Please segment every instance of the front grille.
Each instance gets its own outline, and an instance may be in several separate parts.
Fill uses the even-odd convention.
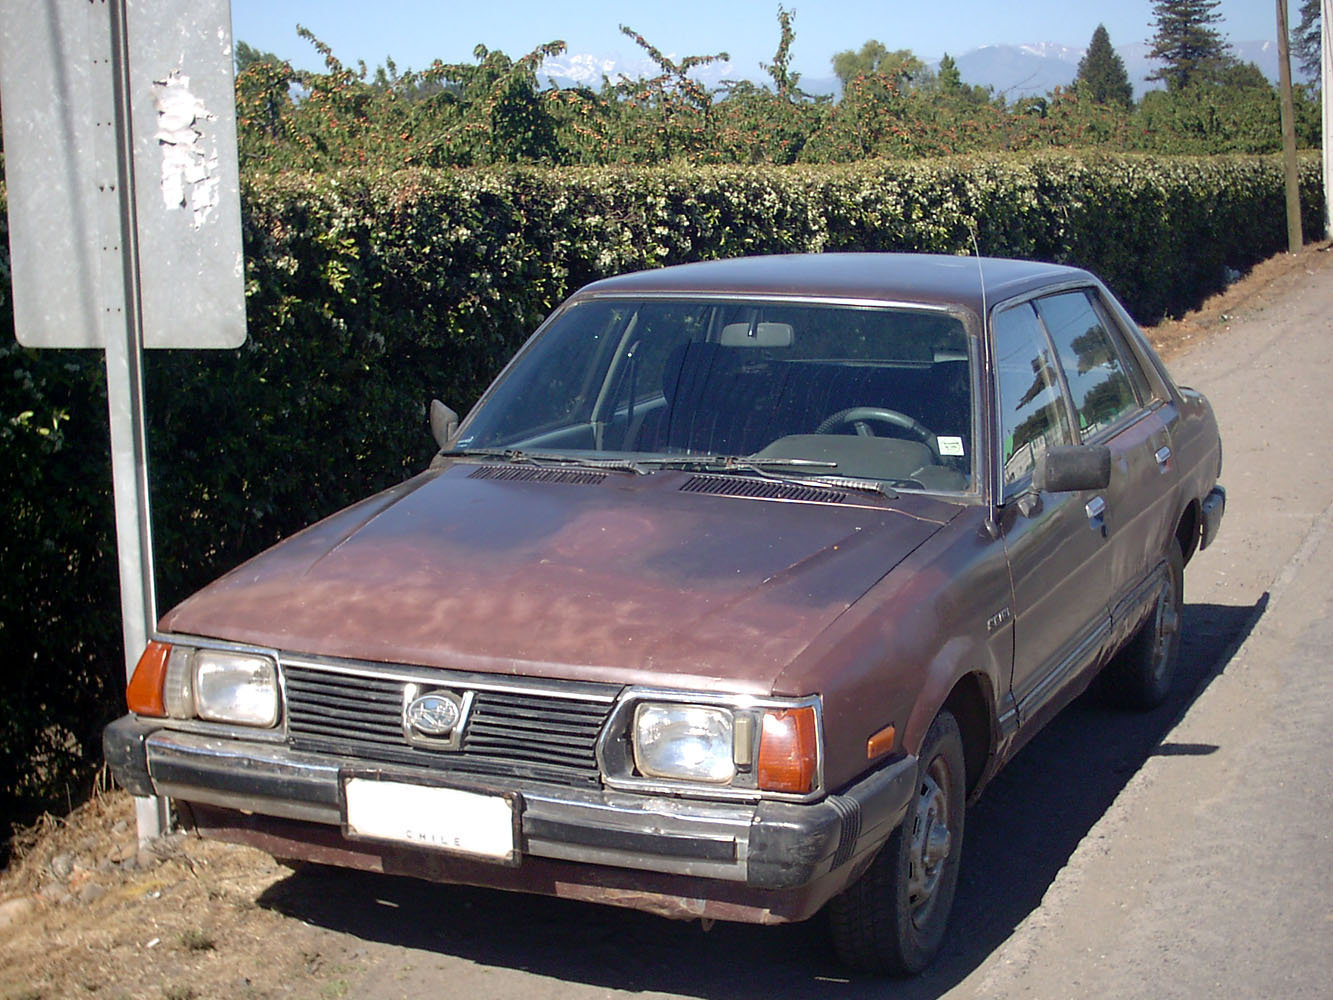
[[[289,743],[293,749],[329,753],[376,762],[407,764],[462,774],[528,778],[567,785],[598,784],[599,777],[594,746],[611,705],[612,687],[605,696],[562,697],[542,690],[484,690],[435,672],[405,673],[399,678],[368,671],[347,672],[284,664]],[[459,750],[433,751],[409,746],[402,731],[403,689],[407,682],[459,692],[474,690],[474,699]]]

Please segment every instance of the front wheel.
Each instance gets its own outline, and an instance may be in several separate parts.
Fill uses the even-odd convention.
[[[957,881],[962,846],[965,800],[965,778],[962,739],[956,720],[946,709],[934,719],[919,754],[917,792],[907,814],[863,875],[828,905],[834,947],[840,959],[853,969],[902,976],[920,973],[934,957],[942,944]]]

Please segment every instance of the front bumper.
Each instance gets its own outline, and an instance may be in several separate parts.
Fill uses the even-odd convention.
[[[521,795],[519,850],[522,865],[535,858],[591,866],[722,882],[764,892],[802,889],[818,882],[840,882],[886,840],[905,814],[915,788],[916,758],[901,756],[839,793],[809,804],[770,801],[726,803],[535,784],[509,789]],[[366,773],[366,762],[293,751],[283,745],[167,729],[157,722],[128,715],[106,727],[104,753],[117,781],[135,795],[159,795],[198,805],[284,821],[286,851],[303,840],[299,830],[311,831],[310,840],[327,841],[334,828],[345,837],[342,775],[347,771]],[[374,769],[383,778],[409,782],[429,777],[411,768],[388,766]],[[443,852],[411,847],[404,849],[426,858]]]

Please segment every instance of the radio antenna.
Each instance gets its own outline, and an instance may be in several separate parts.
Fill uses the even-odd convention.
[[[980,254],[976,227],[972,226],[969,231],[974,255],[978,265],[978,274],[982,306],[982,323],[983,333],[988,320],[988,309],[983,267]]]

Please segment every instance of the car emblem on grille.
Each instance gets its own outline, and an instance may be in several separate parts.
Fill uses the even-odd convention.
[[[407,707],[406,712],[407,721],[413,729],[427,736],[436,737],[446,737],[457,723],[460,715],[459,706],[450,698],[432,693],[415,698]]]
[[[422,685],[410,683],[403,687],[402,729],[407,742],[414,746],[435,750],[455,750],[459,748],[462,734],[473,696],[471,691],[461,695],[449,690],[429,689]]]

